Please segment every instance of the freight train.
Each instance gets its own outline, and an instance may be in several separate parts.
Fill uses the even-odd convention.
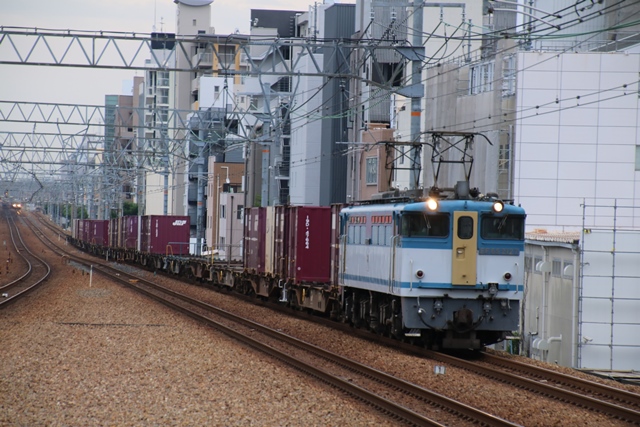
[[[142,253],[176,255],[189,255],[190,220],[189,216],[173,216],[147,215],[145,216],[126,216],[109,220],[83,219],[74,219],[71,231],[71,236],[84,246],[134,250]]]
[[[74,225],[73,243],[100,256],[136,264],[207,284],[227,288],[319,314],[385,335],[439,349],[476,349],[498,342],[518,328],[520,305],[523,294],[525,209],[498,199],[496,194],[483,195],[460,184],[449,195],[432,191],[430,197],[395,197],[356,204],[325,207],[299,206],[277,206],[246,209],[244,215],[243,263],[239,265],[187,255],[189,217],[127,217],[95,223],[90,220]]]

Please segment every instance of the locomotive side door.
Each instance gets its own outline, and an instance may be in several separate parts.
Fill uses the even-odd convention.
[[[477,236],[478,212],[460,211],[454,211],[453,237],[452,258],[452,272],[451,281],[452,285],[466,285],[475,286],[477,279]]]

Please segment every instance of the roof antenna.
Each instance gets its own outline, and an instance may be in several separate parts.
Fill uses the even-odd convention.
[[[157,4],[157,0],[154,0],[154,11],[153,24],[152,29],[153,27],[153,32],[156,32],[156,20]]]

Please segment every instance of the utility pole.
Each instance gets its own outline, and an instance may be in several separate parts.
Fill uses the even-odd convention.
[[[262,146],[262,165],[261,169],[262,173],[261,200],[261,206],[264,207],[269,206],[270,198],[271,178],[270,169],[272,153],[273,143],[271,139],[271,127],[273,123],[271,119],[271,111],[270,107],[271,97],[271,89],[269,83],[263,83],[262,88],[264,96],[264,109],[263,132],[261,144]]]
[[[424,95],[423,90],[419,95],[411,97],[411,120],[410,122],[411,142],[417,143],[421,135],[421,102]],[[413,39],[412,44],[414,48],[422,46],[423,16],[423,0],[414,0],[413,29]],[[420,178],[419,173],[421,161],[420,157],[421,151],[413,147],[409,157],[411,162],[410,175],[410,190],[417,190]],[[415,56],[412,61],[412,85],[421,85],[422,65],[422,58]]]
[[[168,203],[169,181],[169,158],[167,138],[167,133],[166,126],[164,123],[161,130],[162,160],[164,168],[162,173],[163,177],[163,215],[168,215]]]

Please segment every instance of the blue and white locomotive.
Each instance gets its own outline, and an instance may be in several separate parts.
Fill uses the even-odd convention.
[[[477,194],[462,183],[461,189],[448,198],[436,197],[418,201],[390,201],[384,204],[365,204],[347,207],[341,210],[340,266],[339,281],[342,288],[343,309],[348,322],[402,339],[416,339],[433,348],[457,349],[475,349],[503,340],[505,336],[518,329],[520,305],[523,293],[524,263],[525,211],[520,207],[505,203],[493,195]]]

